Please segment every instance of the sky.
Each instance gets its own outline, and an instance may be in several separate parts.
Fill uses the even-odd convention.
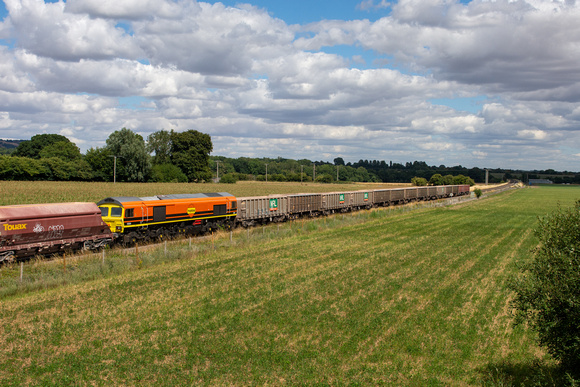
[[[211,135],[215,155],[230,157],[274,157],[331,161],[340,156],[347,162],[382,160],[402,163],[418,160],[433,165],[540,170],[580,171],[580,3],[576,0],[352,0],[234,1],[152,0],[0,0],[0,139],[27,139],[39,133],[64,134],[83,151],[104,146],[110,133],[125,127],[144,137],[160,130],[197,130]]]

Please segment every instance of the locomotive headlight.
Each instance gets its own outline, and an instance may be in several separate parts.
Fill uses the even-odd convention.
[[[119,226],[117,226],[116,229],[116,231],[121,231],[121,227]]]

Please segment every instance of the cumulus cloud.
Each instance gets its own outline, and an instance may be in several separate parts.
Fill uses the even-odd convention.
[[[325,20],[305,25],[289,25],[260,8],[247,4],[234,7],[190,0],[71,0],[53,3],[39,0],[4,0],[8,14],[0,26],[0,114],[1,137],[28,138],[37,133],[62,133],[75,140],[83,150],[103,144],[109,133],[126,126],[145,136],[159,129],[197,129],[213,135],[215,153],[227,156],[278,156],[316,159],[340,156],[347,160],[374,159],[498,167],[575,169],[580,138],[578,132],[580,117],[580,74],[576,68],[580,60],[580,7],[574,2],[544,0],[494,1],[474,0],[466,4],[453,0],[360,1],[358,10],[387,13],[373,20]],[[463,98],[483,101],[477,110],[467,111],[452,102]]]
[[[9,22],[15,34],[17,45],[26,50],[41,56],[67,61],[76,61],[83,58],[106,59],[121,57],[139,57],[140,50],[133,42],[132,37],[125,34],[124,30],[116,27],[113,21],[96,18],[91,18],[88,14],[74,15],[65,12],[65,2],[46,3],[42,0],[5,0],[6,7],[9,13]]]

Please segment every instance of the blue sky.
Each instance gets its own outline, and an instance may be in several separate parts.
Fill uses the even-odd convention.
[[[290,24],[298,24],[302,25],[323,20],[349,20],[364,19],[375,20],[388,14],[389,8],[363,10],[359,7],[360,1],[321,0],[315,1],[302,0],[290,1],[276,1],[260,0],[248,2],[253,5],[267,10],[273,17],[281,19]],[[230,6],[235,6],[244,2],[236,1],[222,1],[223,4]],[[216,3],[216,1],[210,1],[210,3]]]
[[[492,168],[580,170],[580,71],[580,5],[562,0],[485,1],[414,0],[302,1],[197,2],[192,0],[69,0],[65,3],[36,0],[0,0],[0,138],[26,139],[38,133],[58,133],[68,137],[83,150],[104,145],[109,134],[125,126],[145,137],[156,131],[196,129],[211,135],[216,155],[331,160],[337,157],[353,162],[363,158],[399,162],[420,160],[432,165],[459,165]]]

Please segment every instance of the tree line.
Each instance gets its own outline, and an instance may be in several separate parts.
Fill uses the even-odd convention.
[[[90,148],[83,156],[78,147],[66,137],[58,134],[41,134],[33,136],[30,140],[21,142],[15,150],[8,155],[0,155],[0,179],[7,180],[112,181],[138,182],[153,181],[198,182],[211,180],[212,172],[209,168],[209,155],[213,148],[210,135],[193,130],[179,132],[162,130],[151,134],[146,141],[142,136],[125,127],[108,136],[105,147]]]
[[[408,162],[404,164],[375,160],[361,160],[348,164],[340,157],[335,158],[332,163],[327,161],[296,160],[284,158],[262,158],[210,156],[213,146],[210,135],[194,130],[179,132],[162,130],[153,133],[146,138],[126,128],[114,132],[107,138],[105,147],[90,148],[83,156],[77,146],[64,136],[56,134],[39,134],[26,141],[21,141],[13,152],[0,152],[0,180],[57,180],[151,182],[207,182],[218,176],[222,182],[233,182],[240,180],[343,182],[386,182],[423,184],[440,185],[442,181],[460,184],[485,181],[486,170],[479,168],[465,168],[460,165],[449,167],[444,165],[430,166],[423,161]],[[542,170],[530,173],[498,169],[489,171],[489,182],[494,183],[514,178],[525,180],[542,176]],[[552,178],[555,183],[580,183],[580,175],[564,174],[549,170],[556,175]]]

